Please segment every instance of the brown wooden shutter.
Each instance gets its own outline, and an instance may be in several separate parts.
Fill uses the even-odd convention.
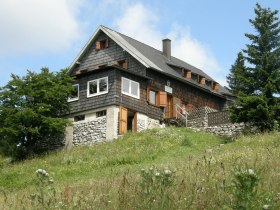
[[[101,48],[101,43],[102,42],[98,41],[97,40],[95,48],[96,50],[100,50]]]
[[[127,131],[127,109],[121,106],[120,105],[120,109],[119,111],[120,115],[119,122],[119,134],[121,134],[121,135],[126,133]]]
[[[158,100],[158,106],[165,107],[167,106],[167,92],[161,91],[158,92],[158,98],[157,96]]]

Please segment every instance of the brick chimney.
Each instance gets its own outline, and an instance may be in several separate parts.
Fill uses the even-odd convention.
[[[169,59],[171,58],[171,40],[167,38],[168,39],[163,39],[162,42],[162,51],[163,55]]]

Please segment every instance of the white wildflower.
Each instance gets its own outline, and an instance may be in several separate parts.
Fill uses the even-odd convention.
[[[248,169],[248,171],[247,171],[249,175],[255,175],[255,173],[253,169]]]
[[[156,177],[160,176],[160,174],[158,171],[156,174],[155,172],[155,176],[158,176]]]
[[[49,175],[45,170],[41,169],[37,169],[36,172],[38,174],[40,174],[44,176],[48,177]]]
[[[170,175],[172,173],[169,169],[165,169],[164,171],[165,175]]]
[[[268,204],[264,205],[263,204],[263,209],[269,209],[270,207],[270,205],[266,205]]]

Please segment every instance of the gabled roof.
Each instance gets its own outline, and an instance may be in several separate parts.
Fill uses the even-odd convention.
[[[171,67],[173,66],[186,69],[191,71],[195,74],[200,75],[204,77],[208,80],[216,82],[215,80],[211,78],[211,77],[201,70],[179,59],[172,56],[170,59],[163,55],[162,52],[150,46],[145,44],[125,35],[108,28],[104,26],[99,26],[98,28],[78,55],[72,63],[70,67],[70,74],[79,61],[96,40],[101,32],[103,32],[127,52],[141,63],[147,68],[153,69],[169,75],[178,79],[182,79],[182,75],[176,71]],[[219,92],[223,94],[230,94],[227,89],[221,87]],[[212,88],[204,87],[215,94],[218,92],[214,92],[210,89]],[[198,85],[190,80],[187,80],[194,85]]]

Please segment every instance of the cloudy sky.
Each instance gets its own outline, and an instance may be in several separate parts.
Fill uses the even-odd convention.
[[[239,51],[244,48],[248,40],[244,37],[244,33],[255,33],[248,20],[254,17],[254,8],[257,1],[253,0],[172,0],[83,0],[0,0],[0,86],[5,85],[10,78],[11,73],[23,76],[27,70],[39,72],[41,67],[49,67],[50,70],[55,71],[68,67],[100,24],[123,33],[161,50],[161,40],[169,37],[172,41],[172,55],[181,59],[201,69],[214,78],[223,85],[226,85],[226,76]],[[280,3],[275,0],[258,0],[261,5],[276,10],[280,10]]]

